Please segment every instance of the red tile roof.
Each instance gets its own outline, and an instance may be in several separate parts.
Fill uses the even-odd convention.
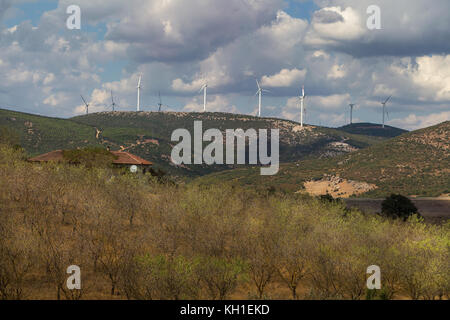
[[[152,165],[153,163],[127,152],[117,151],[112,151],[110,152],[118,158],[112,162],[115,164],[138,165]]]
[[[130,153],[121,151],[110,151],[117,159],[113,159],[113,164],[128,165],[152,165],[153,163],[139,157]],[[63,154],[63,150],[57,150],[28,159],[28,161],[33,162],[50,162],[52,161],[59,162],[64,160]]]
[[[65,160],[64,159],[62,150],[58,150],[54,151],[47,153],[28,159],[28,161],[33,162],[48,162],[53,161],[57,162]]]

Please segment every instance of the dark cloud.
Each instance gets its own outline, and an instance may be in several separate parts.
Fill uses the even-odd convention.
[[[431,1],[425,0],[399,0],[395,1],[387,0],[327,0],[316,2],[323,8],[315,13],[309,36],[309,40],[317,47],[327,48],[331,51],[341,51],[358,58],[372,56],[418,56],[430,54],[450,54],[450,21],[449,17],[450,7],[450,0],[435,0]],[[367,8],[372,5],[376,5],[380,8],[381,30],[369,30],[366,25],[368,19]],[[354,15],[353,19],[333,20],[332,12],[337,9],[343,11],[350,7]],[[343,22],[339,27],[343,32],[336,35],[336,22]],[[355,30],[359,30],[356,36],[352,36]],[[345,33],[349,34],[346,38]]]
[[[320,10],[314,13],[314,20],[320,23],[326,24],[338,22],[343,22],[344,20],[343,16],[336,12],[327,10]]]
[[[135,6],[127,2],[128,9],[127,14],[120,18],[119,21],[108,24],[107,39],[128,44],[131,57],[140,63],[155,61],[175,62],[196,61],[204,59],[221,47],[271,22],[276,16],[277,12],[283,5],[283,0],[262,0],[258,1],[242,0],[212,0],[206,1],[190,0],[188,4],[183,1],[162,2],[158,1],[137,1]]]
[[[7,11],[11,8],[13,0],[0,0],[0,23],[1,23],[4,17],[7,13]]]

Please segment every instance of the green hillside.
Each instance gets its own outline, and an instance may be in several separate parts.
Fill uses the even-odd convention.
[[[391,138],[396,137],[408,132],[409,131],[389,126],[386,125],[384,129],[381,124],[365,123],[355,123],[338,128],[338,130],[354,134],[372,136],[376,137],[380,137]]]
[[[66,149],[89,146],[98,144],[96,137],[96,132],[93,127],[75,122],[70,120],[46,117],[18,112],[0,109],[0,127],[6,128],[19,137],[21,146],[31,155],[35,155],[59,149]]]
[[[173,131],[180,128],[188,129],[192,134],[194,121],[202,121],[204,131],[210,128],[217,128],[224,132],[228,129],[280,129],[280,156],[282,162],[297,161],[301,159],[322,157],[326,158],[350,152],[383,141],[384,138],[350,134],[335,129],[307,126],[303,131],[297,122],[270,118],[259,118],[251,116],[225,113],[200,113],[114,112],[105,112],[72,118],[72,120],[82,124],[98,128],[101,133],[99,137],[102,142],[114,149],[124,149],[151,161],[161,168],[175,175],[188,176],[197,176],[232,168],[225,166],[209,166],[195,165],[179,167],[174,167],[170,160],[171,151],[174,144],[170,140]]]
[[[155,163],[156,168],[162,169],[175,177],[196,177],[216,172],[233,169],[233,166],[218,166],[196,165],[176,166],[171,163],[171,152],[175,143],[170,141],[173,130],[183,128],[193,132],[194,121],[202,121],[204,131],[210,128],[217,128],[225,132],[226,129],[280,129],[280,162],[292,162],[309,159],[328,159],[361,149],[384,141],[387,138],[365,135],[353,134],[334,129],[314,126],[307,126],[302,129],[297,122],[272,118],[261,118],[245,115],[222,113],[208,113],[140,112],[110,112],[98,113],[66,119],[51,118],[0,109],[0,127],[5,127],[17,133],[20,137],[20,143],[30,155],[34,155],[60,149],[70,149],[94,145],[100,145],[116,150],[125,150]]]
[[[232,171],[212,174],[195,180],[196,183],[205,184],[214,183],[218,181],[234,181],[242,185],[265,188],[271,186],[287,192],[296,192],[302,189],[304,182],[312,180],[320,180],[327,174],[355,181],[371,183],[376,185],[377,189],[364,193],[363,197],[383,197],[391,193],[397,193],[420,196],[437,196],[450,193],[450,122],[445,122],[439,125],[405,134],[395,138],[356,152],[330,159],[316,160],[308,160],[282,165],[278,175],[270,177],[260,176],[258,168],[243,168]]]

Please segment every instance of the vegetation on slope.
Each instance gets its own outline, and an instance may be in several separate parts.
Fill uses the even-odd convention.
[[[259,118],[251,116],[223,113],[168,113],[105,112],[76,117],[70,120],[51,118],[5,110],[0,110],[0,127],[14,131],[19,138],[18,142],[31,156],[60,149],[71,149],[102,145],[111,147],[112,150],[125,150],[153,162],[158,169],[162,169],[173,176],[184,177],[195,177],[209,173],[232,169],[234,166],[208,166],[204,165],[186,166],[174,166],[171,162],[171,153],[174,143],[170,141],[172,132],[177,129],[184,128],[192,132],[193,125],[196,120],[203,122],[204,130],[211,128],[217,128],[224,131],[228,129],[280,129],[280,150],[282,162],[289,162],[312,158],[330,158],[375,144],[386,138],[354,134],[328,128],[308,126],[302,131],[298,123],[292,121],[269,118]]]
[[[226,185],[206,187],[160,185],[148,176],[113,175],[109,169],[95,168],[91,169],[63,164],[33,165],[22,160],[24,155],[16,149],[0,145],[0,299],[262,299],[348,299],[381,298],[444,299],[450,296],[449,255],[450,225],[426,225],[415,217],[406,222],[374,216],[365,216],[357,211],[347,211],[339,202],[324,202],[302,195],[285,195],[254,192]],[[366,291],[367,267],[374,264],[380,266],[382,273],[382,291],[377,295]],[[82,290],[66,290],[67,267],[76,264],[82,269]]]
[[[356,123],[348,125],[338,128],[338,130],[354,134],[371,136],[378,137],[393,138],[401,135],[409,131],[405,130],[386,125],[384,129],[380,124],[364,123]]]
[[[277,176],[267,177],[260,176],[258,168],[243,168],[227,172],[213,174],[197,179],[198,183],[204,184],[215,183],[219,181],[230,181],[249,186],[272,186],[278,189],[290,192],[296,192],[303,188],[303,183],[310,180],[321,180],[325,174],[335,175],[347,179],[375,184],[378,188],[362,195],[364,197],[384,197],[393,193],[420,196],[439,196],[450,192],[450,122],[445,122],[439,125],[409,133],[356,152],[331,159],[317,160],[308,160],[295,163],[282,165]]]
[[[5,128],[15,133],[18,137],[18,143],[31,155],[36,155],[60,149],[71,149],[79,147],[85,147],[99,144],[96,138],[96,131],[92,126],[85,125],[69,120],[45,117],[23,113],[0,109],[0,127]]]
[[[101,132],[100,137],[103,143],[114,149],[123,148],[153,162],[173,174],[179,175],[196,176],[231,168],[224,166],[192,166],[174,167],[170,162],[171,151],[174,143],[170,141],[173,130],[181,128],[189,130],[193,134],[194,121],[202,121],[204,131],[210,128],[216,128],[224,132],[228,129],[280,129],[280,147],[281,161],[286,162],[313,157],[331,157],[380,142],[384,138],[357,135],[346,133],[333,129],[309,126],[303,131],[296,122],[269,118],[260,119],[252,116],[222,113],[165,113],[105,112],[72,118],[77,122],[98,128]],[[341,145],[334,145],[337,141]]]

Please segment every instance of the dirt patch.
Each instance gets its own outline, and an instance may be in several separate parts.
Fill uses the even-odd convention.
[[[335,176],[325,176],[324,179],[317,181],[310,181],[303,183],[307,193],[314,196],[318,196],[322,195],[329,194],[336,198],[348,198],[355,195],[359,195],[375,189],[378,187],[376,185],[367,183],[343,179],[339,177]]]

